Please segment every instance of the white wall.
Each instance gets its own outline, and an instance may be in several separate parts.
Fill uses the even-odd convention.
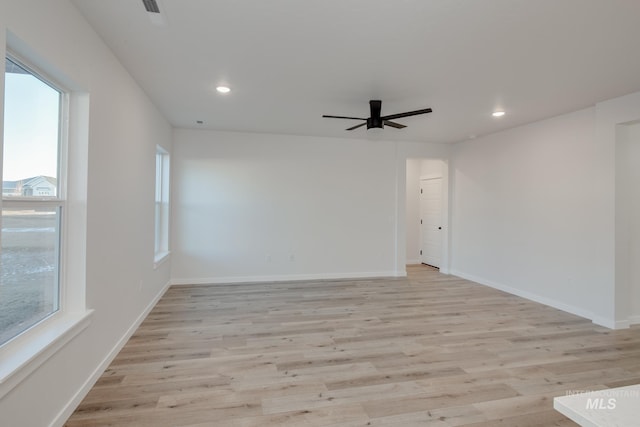
[[[428,178],[443,177],[443,173],[445,166],[441,159],[422,159],[420,164],[420,168],[421,178]]]
[[[25,48],[25,56],[34,59],[72,87],[87,94],[90,124],[88,130],[88,146],[74,154],[71,175],[87,169],[86,198],[81,198],[82,189],[74,188],[69,207],[86,221],[86,252],[74,263],[86,263],[86,297],[87,308],[94,310],[90,326],[0,400],[1,424],[9,426],[36,426],[61,425],[117,349],[147,309],[163,291],[169,280],[169,263],[153,269],[153,243],[155,146],[159,144],[171,151],[171,128],[128,74],[72,5],[66,0],[7,0],[0,2],[0,52],[5,53],[4,35],[8,31],[18,48]]]
[[[610,208],[605,200],[613,188],[599,185],[601,176],[613,173],[609,164],[602,162],[595,130],[595,107],[455,145],[452,156],[453,214],[452,273],[548,304],[605,323],[612,318],[611,307],[612,295],[609,291],[610,280],[602,272],[612,271],[611,259],[599,257],[603,247],[608,245],[607,229],[610,235],[613,231],[603,219]]]
[[[632,184],[632,192],[629,196],[631,210],[632,226],[630,233],[632,237],[632,250],[630,258],[633,271],[629,285],[629,315],[630,323],[636,324],[640,324],[640,194],[638,190],[640,187],[640,124],[635,124],[629,127],[629,153],[628,164],[630,172],[630,181]]]
[[[386,142],[183,130],[175,130],[173,202],[174,242],[175,254],[172,265],[174,281],[181,283],[270,280],[289,278],[395,275],[394,253],[395,197],[395,164],[395,144]]]
[[[640,286],[637,280],[637,187],[640,156],[633,142],[639,139],[640,91],[598,103],[595,107],[455,145],[452,153],[453,205],[452,271],[456,274],[581,315],[607,327],[622,328],[640,322]]]
[[[407,144],[381,141],[202,131],[179,129],[174,132],[173,241],[175,253],[172,261],[173,281],[177,283],[196,283],[318,278],[404,275],[405,229],[405,153],[413,149]],[[422,151],[441,149],[425,144]]]
[[[616,276],[617,288],[616,292],[627,297],[621,299],[621,303],[619,308],[622,312],[619,317],[630,319],[632,323],[640,323],[640,195],[637,190],[640,186],[640,123],[631,124],[618,126],[616,149]]]

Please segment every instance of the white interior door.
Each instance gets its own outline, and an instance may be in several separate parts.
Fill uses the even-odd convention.
[[[442,248],[442,178],[435,178],[431,179],[421,179],[420,184],[420,193],[421,237],[421,262],[436,267],[440,267]]]

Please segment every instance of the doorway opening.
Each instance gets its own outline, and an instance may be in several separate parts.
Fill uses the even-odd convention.
[[[423,264],[438,268],[444,273],[448,273],[448,166],[446,162],[440,159],[426,159],[407,159],[406,172],[406,255],[408,265]]]

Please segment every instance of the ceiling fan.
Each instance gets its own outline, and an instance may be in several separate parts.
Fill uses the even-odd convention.
[[[364,120],[365,122],[346,129],[348,131],[354,130],[363,126],[366,125],[368,129],[377,128],[382,129],[385,125],[400,129],[404,128],[407,126],[391,121],[392,120],[422,114],[431,113],[433,109],[429,108],[384,116],[381,116],[381,108],[382,100],[369,100],[370,108],[370,118],[365,118],[327,115],[323,115],[324,118],[332,118],[356,120]]]

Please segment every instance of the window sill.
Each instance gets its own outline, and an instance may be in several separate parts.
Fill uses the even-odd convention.
[[[170,251],[165,251],[167,252],[160,252],[155,255],[154,262],[154,270],[156,269],[170,258]]]
[[[9,342],[0,348],[0,390],[0,399],[8,393],[81,332],[88,327],[93,310],[89,310],[81,313],[59,313],[44,321],[40,324]]]

